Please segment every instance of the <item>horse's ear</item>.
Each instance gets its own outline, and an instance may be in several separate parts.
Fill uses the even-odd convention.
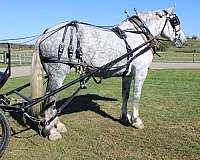
[[[168,8],[167,10],[163,10],[163,15],[165,16],[169,14],[170,12]]]
[[[173,13],[176,13],[176,4],[175,2],[172,8]]]
[[[162,16],[160,12],[157,12],[154,14],[160,18],[162,18]]]
[[[168,14],[174,14],[175,12],[175,5],[165,10],[166,12],[167,10]]]

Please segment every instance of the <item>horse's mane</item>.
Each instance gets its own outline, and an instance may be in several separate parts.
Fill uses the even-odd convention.
[[[173,9],[172,8],[168,8],[168,9],[161,10],[163,9],[151,11],[143,11],[138,13],[138,16],[143,19],[146,23],[151,23],[153,21],[158,20],[159,16],[157,15],[164,16],[165,14],[164,10],[167,10],[166,11],[170,14],[174,13],[173,12]]]
[[[144,12],[140,12],[139,11],[138,16],[143,19],[146,23],[151,23],[154,19],[155,21],[157,17],[156,16],[157,11],[148,11]],[[161,12],[160,9],[159,12]]]
[[[170,14],[174,13],[174,9],[173,8],[170,8],[166,9],[162,9],[151,11],[142,11],[137,14],[142,15],[144,15],[149,16],[147,15],[152,16],[154,14],[158,13],[162,15],[165,14],[164,10],[168,12]]]

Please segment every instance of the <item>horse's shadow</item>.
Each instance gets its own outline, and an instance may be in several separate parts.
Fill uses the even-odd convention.
[[[68,104],[66,108],[63,109],[60,115],[64,115],[81,112],[84,111],[92,111],[102,116],[102,117],[110,119],[114,121],[118,121],[119,123],[119,119],[115,118],[104,111],[102,110],[101,109],[99,104],[95,102],[95,100],[110,101],[116,101],[118,100],[114,98],[104,97],[94,94],[85,94],[87,95],[82,95],[74,97],[74,99]],[[15,131],[12,127],[13,136],[15,136],[17,138],[26,138],[24,137],[18,137],[17,135],[21,133],[30,129],[32,129],[39,133],[38,128],[38,123],[30,120],[28,119],[27,118],[25,123],[23,117],[23,113],[19,112],[11,112],[10,114],[12,118],[18,122],[18,124],[19,124],[25,127],[29,127],[28,128],[20,130],[21,131]],[[58,107],[65,103],[69,98],[65,98],[56,102],[56,106]],[[35,134],[34,135],[35,137]]]
[[[108,118],[114,121],[119,121],[119,119],[115,118],[109,114],[102,110],[101,109],[99,104],[95,102],[96,100],[109,101],[116,101],[118,100],[114,98],[104,97],[94,94],[85,94],[87,95],[82,95],[74,97],[74,99],[65,107],[61,113],[61,115],[72,114],[72,113],[76,113],[84,111],[92,111],[100,115],[105,118]],[[58,107],[68,100],[68,98],[67,98],[57,101],[57,105]]]

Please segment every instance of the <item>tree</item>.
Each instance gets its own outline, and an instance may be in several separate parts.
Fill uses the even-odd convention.
[[[192,38],[193,40],[197,40],[199,38],[197,36],[193,35]]]

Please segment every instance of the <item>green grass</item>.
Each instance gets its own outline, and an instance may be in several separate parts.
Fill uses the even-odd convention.
[[[117,78],[113,78],[103,81],[102,85],[96,85],[92,81],[88,83],[88,89],[81,92],[70,106],[61,117],[67,128],[68,132],[63,134],[63,139],[55,142],[51,142],[37,135],[35,131],[31,130],[22,132],[11,138],[11,141],[3,159],[8,160],[18,159],[23,160],[36,160],[81,159],[125,159],[129,160],[138,159],[142,160],[147,159],[157,160],[161,159],[168,160],[176,159],[181,160],[198,160],[200,156],[200,96],[200,75],[200,70],[151,70],[144,84],[142,96],[140,113],[145,125],[145,129],[141,130],[123,126],[116,120],[119,118],[121,99],[121,80]],[[28,81],[30,77],[21,77],[23,78],[10,79],[6,86],[1,90],[4,91],[12,88]],[[10,116],[7,116],[13,128],[17,133],[25,129]],[[59,94],[59,100],[66,98],[75,87],[75,85]],[[71,74],[67,80],[75,78],[75,74]],[[132,104],[129,101],[129,106]]]
[[[199,63],[200,61],[200,54],[198,53],[191,53],[193,52],[189,53],[181,52],[169,51],[165,51],[167,52],[159,52],[157,53],[161,56],[159,57],[156,55],[154,55],[153,63],[154,62],[162,62],[173,63],[171,62],[178,63]]]
[[[186,44],[186,47],[184,48],[191,49],[195,50],[199,52],[200,52],[200,40],[194,40],[190,39],[192,40],[188,40]]]

